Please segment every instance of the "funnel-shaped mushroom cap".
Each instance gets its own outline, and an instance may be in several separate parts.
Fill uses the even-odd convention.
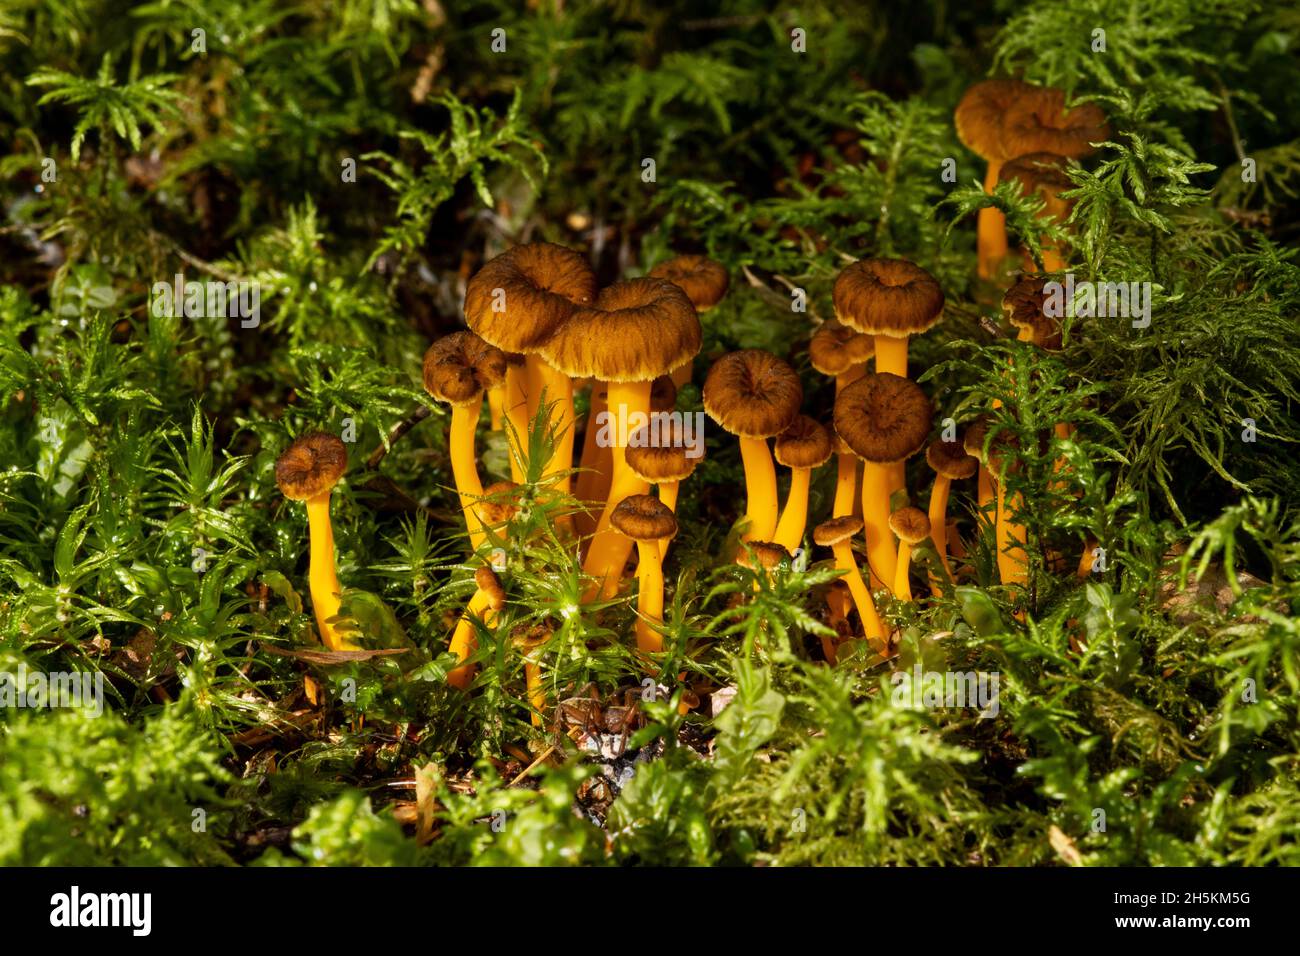
[[[836,315],[842,323],[862,333],[900,337],[926,332],[940,319],[944,305],[944,297],[937,281],[927,271],[908,261],[899,259],[869,259],[853,263],[841,272],[834,283],[833,300]]]
[[[728,432],[742,437],[766,438],[779,434],[789,427],[799,413],[803,395],[799,377],[787,362],[766,351],[750,349],[726,354],[714,362],[707,374],[702,393],[704,411]]]
[[[499,384],[504,378],[507,366],[507,358],[505,353],[489,344],[473,332],[463,331],[449,334],[434,342],[425,353],[423,364],[423,380],[425,389],[436,399],[454,404],[467,404],[478,400],[483,392]]]
[[[864,528],[863,518],[849,515],[831,519],[818,525],[814,530],[813,537],[814,542],[820,546],[831,547],[850,539]]]
[[[1077,158],[1092,152],[1095,148],[1090,144],[1105,141],[1111,133],[1103,111],[1093,103],[1082,103],[1069,110],[1065,109],[1065,94],[1061,89],[1034,87],[1029,95],[1019,99],[1007,109],[1002,126],[1002,141],[1007,159],[1030,153],[1045,152],[1068,158]]]
[[[689,448],[681,421],[675,418],[663,418],[653,426],[645,426],[630,434],[626,451],[626,463],[641,480],[651,483],[683,481],[693,473],[699,458],[687,456],[695,449]]]
[[[652,495],[632,495],[622,500],[611,513],[610,522],[615,529],[628,537],[638,541],[655,541],[671,538],[677,534],[678,526],[674,512]]]
[[[596,279],[590,267],[581,254],[562,246],[540,242],[515,247],[487,262],[467,284],[464,315],[470,328],[492,345],[509,352],[534,352],[563,324],[577,305],[589,305],[596,298]]]
[[[841,391],[835,402],[834,421],[836,430],[856,455],[864,460],[879,463],[890,463],[904,460],[924,447],[929,436],[933,411],[930,401],[921,388],[910,380],[890,373],[871,373]]]
[[[1026,154],[1010,160],[1003,165],[999,173],[999,183],[1018,182],[1023,195],[1030,195],[1036,192],[1055,193],[1072,188],[1073,184],[1065,172],[1067,162],[1064,157],[1052,153],[1040,151]]]
[[[698,312],[704,312],[716,305],[726,293],[729,283],[728,273],[721,264],[702,255],[681,255],[658,264],[649,272],[650,276],[667,280],[680,287],[686,294]]]
[[[790,560],[791,556],[788,550],[783,546],[779,544],[754,540],[745,543],[746,547],[742,548],[736,559],[736,563],[744,566],[753,568],[755,558],[761,568],[770,569],[777,567],[784,561]]]
[[[1020,99],[1031,93],[1034,88],[1017,80],[996,79],[976,83],[967,89],[955,111],[954,120],[960,141],[983,159],[1000,161],[1007,156],[1002,143],[1002,121],[1007,110]]]
[[[982,415],[967,426],[963,436],[962,444],[966,452],[982,463],[985,458],[984,446],[988,429],[988,416]]]
[[[1018,328],[1030,331],[1036,342],[1046,349],[1055,350],[1062,346],[1060,318],[1048,315],[1045,306],[1048,297],[1044,287],[1049,280],[1045,277],[1025,276],[1018,280],[1004,295],[1002,307],[1010,323]]]
[[[975,474],[978,466],[977,460],[968,453],[962,441],[945,441],[941,439],[931,442],[926,451],[926,459],[928,464],[937,474],[952,480],[960,480],[968,478]]]
[[[910,505],[896,510],[890,515],[889,522],[890,529],[900,540],[909,545],[914,545],[922,541],[931,534],[931,526],[927,513]]]
[[[829,430],[821,424],[808,416],[801,415],[775,440],[774,457],[778,463],[788,468],[816,468],[828,461],[834,451]]]
[[[475,581],[477,588],[486,595],[489,609],[499,611],[503,608],[506,602],[506,596],[498,577],[492,569],[486,565],[478,568],[475,573]]]
[[[615,283],[600,292],[594,306],[577,309],[540,351],[548,363],[570,377],[592,376],[606,382],[646,382],[667,374],[695,356],[701,346],[701,330],[697,314],[686,294],[670,281],[656,278],[640,278]]]
[[[518,496],[520,486],[510,481],[499,481],[484,488],[484,499],[473,506],[487,525],[499,525],[510,521],[518,511]]]
[[[809,345],[810,362],[818,372],[825,375],[840,375],[853,366],[866,362],[874,355],[874,339],[870,336],[851,329],[836,320],[829,320],[821,325],[811,338]]]
[[[347,448],[339,437],[325,432],[309,432],[299,436],[278,458],[275,465],[275,474],[278,487],[286,498],[301,501],[313,498],[332,489],[347,469]]]

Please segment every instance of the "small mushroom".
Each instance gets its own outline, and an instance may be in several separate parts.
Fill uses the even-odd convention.
[[[906,506],[892,513],[890,517],[890,528],[899,540],[899,544],[894,591],[895,596],[900,600],[912,601],[912,594],[910,584],[910,561],[913,548],[931,535],[931,523],[925,512],[911,506]]]
[[[874,336],[875,370],[907,378],[907,337],[928,331],[943,316],[944,296],[937,282],[929,272],[910,262],[899,259],[869,259],[853,263],[840,272],[833,287],[833,301],[838,320],[858,332]]]
[[[476,589],[467,606],[465,613],[457,624],[449,643],[449,651],[455,655],[459,661],[466,661],[475,651],[477,647],[474,619],[479,619],[485,629],[491,630],[495,627],[496,617],[506,602],[506,596],[499,579],[490,567],[482,566],[475,571]],[[452,669],[448,675],[448,684],[461,689],[467,688],[474,677],[474,669],[470,664]]]
[[[867,375],[844,390],[835,402],[834,423],[836,431],[857,456],[864,460],[862,503],[870,570],[878,586],[893,589],[896,567],[896,553],[889,525],[892,492],[890,466],[899,466],[926,445],[934,409],[923,390],[910,380],[883,371]]]
[[[835,377],[835,396],[865,373],[867,363],[874,354],[874,340],[872,336],[857,332],[833,319],[822,324],[809,342],[809,357],[814,369],[822,374]],[[860,499],[855,493],[857,486],[858,460],[837,436],[833,435],[837,460],[837,479],[832,514],[836,517],[860,512]]]
[[[662,650],[662,636],[654,625],[662,625],[664,585],[660,555],[660,542],[677,534],[677,522],[674,513],[657,499],[649,495],[632,495],[621,501],[611,514],[611,524],[615,531],[636,542],[638,553],[638,618],[636,629],[638,649],[645,652],[657,652]]]
[[[339,615],[341,587],[336,572],[333,534],[330,516],[330,499],[332,490],[347,469],[347,448],[340,438],[329,433],[316,431],[300,435],[276,460],[275,471],[277,485],[287,499],[305,502],[308,517],[310,553],[308,579],[313,608],[322,642],[332,651],[360,649],[347,640],[330,621]]]
[[[778,522],[773,541],[793,553],[801,544],[806,526],[809,502],[809,492],[812,470],[826,463],[834,451],[829,430],[810,417],[801,415],[775,440],[774,453],[776,462],[791,469],[791,482],[785,505]]]
[[[449,446],[453,475],[466,523],[472,550],[477,550],[485,539],[474,505],[484,494],[478,471],[475,448],[475,433],[482,406],[484,392],[504,381],[507,367],[506,355],[471,331],[450,333],[432,344],[426,352],[423,363],[423,384],[431,396],[452,406]]]
[[[834,518],[817,526],[814,530],[814,542],[818,545],[832,548],[837,568],[846,572],[844,578],[863,624],[865,636],[883,652],[887,647],[886,633],[879,616],[871,593],[862,577],[852,550],[851,539],[864,527],[862,519],[854,516],[844,516]]]
[[[762,570],[764,579],[770,581],[770,576],[765,573],[791,561],[792,556],[786,548],[773,542],[750,540],[744,543],[742,548],[735,558],[735,563],[748,568]],[[754,591],[760,590],[760,583],[755,580]]]
[[[785,431],[798,416],[803,392],[798,376],[788,363],[766,351],[750,349],[727,354],[718,359],[709,370],[703,389],[703,403],[705,412],[725,430],[739,437],[746,479],[747,504],[745,518],[748,524],[744,537],[747,541],[772,539],[778,520],[776,474],[767,439]]]
[[[512,642],[524,659],[525,687],[531,711],[530,716],[532,725],[539,728],[543,726],[543,712],[546,706],[546,696],[543,684],[541,670],[542,655],[553,633],[549,628],[541,625],[534,625],[518,630],[512,634]]]
[[[994,484],[988,467],[984,448],[987,434],[988,424],[988,416],[980,416],[966,428],[963,438],[963,446],[966,452],[979,462],[977,490],[977,504],[981,515],[987,515],[988,509],[994,498]]]
[[[659,425],[657,434],[648,425],[630,436],[626,456],[628,466],[642,480],[657,487],[660,501],[671,511],[675,512],[680,482],[690,477],[700,459],[690,456],[679,419],[663,419]],[[666,556],[669,539],[660,540],[661,559]]]
[[[651,269],[649,276],[665,279],[679,286],[691,301],[698,314],[703,314],[718,304],[725,295],[729,285],[729,276],[724,266],[706,256],[688,254],[680,255],[660,263]],[[671,377],[674,385],[680,387],[690,380],[692,362],[688,361],[673,371]]]
[[[952,481],[972,477],[977,471],[978,461],[968,453],[962,441],[935,440],[926,449],[926,461],[936,475],[930,497],[928,516],[931,528],[931,536],[943,568],[950,582],[955,580],[948,558],[947,535],[947,509]]]
[[[1062,331],[1059,319],[1049,315],[1046,307],[1047,295],[1045,288],[1048,278],[1041,276],[1023,276],[1005,294],[1002,301],[1002,309],[1008,320],[1018,331],[1018,340],[1031,342],[1043,349],[1054,351],[1059,350],[1062,344]]]

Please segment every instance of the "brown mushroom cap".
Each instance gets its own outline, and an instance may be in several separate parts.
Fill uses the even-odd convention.
[[[1002,141],[1006,157],[1017,157],[1028,153],[1045,152],[1076,159],[1095,150],[1091,143],[1105,141],[1111,133],[1103,111],[1093,103],[1082,103],[1069,110],[1065,109],[1065,94],[1061,89],[1034,86],[1029,93],[1008,107],[1002,121]]]
[[[1072,188],[1073,184],[1064,171],[1068,161],[1063,157],[1052,153],[1039,151],[1026,154],[1007,161],[1002,167],[999,173],[999,182],[1003,183],[1015,181],[1020,185],[1022,194],[1027,195],[1037,191],[1055,193]]]
[[[576,306],[588,306],[596,297],[596,278],[586,260],[576,251],[555,244],[540,242],[516,246],[486,263],[468,283],[464,310],[468,326],[490,344],[506,351],[520,353],[536,351],[568,318]],[[493,311],[499,303],[504,306],[502,312]]]
[[[509,522],[518,511],[518,495],[519,485],[510,481],[499,481],[484,488],[484,499],[475,504],[475,508],[485,523],[489,525],[500,525]]]
[[[987,468],[995,474],[1002,474],[1005,467],[1006,473],[1018,473],[1021,468],[1021,461],[1019,457],[1020,445],[1019,439],[1010,431],[1004,429],[997,432],[993,437],[990,443],[987,457]]]
[[[475,573],[475,582],[478,589],[486,594],[488,601],[488,608],[494,611],[500,611],[506,603],[506,596],[498,577],[490,567],[485,565],[478,568]]]
[[[966,427],[962,443],[965,451],[978,461],[983,462],[985,458],[984,445],[988,429],[988,419],[987,415],[981,415]]]
[[[478,400],[484,391],[497,385],[504,379],[507,366],[506,354],[486,342],[473,332],[461,331],[444,336],[433,343],[426,352],[423,361],[423,380],[425,389],[436,399],[454,404],[467,404]]]
[[[926,451],[926,459],[929,466],[938,474],[953,480],[960,480],[968,478],[975,474],[978,466],[977,460],[968,453],[962,441],[945,441],[941,439],[931,442]]]
[[[276,482],[283,495],[291,500],[304,501],[329,491],[336,485],[346,470],[348,457],[346,446],[338,436],[326,432],[319,431],[302,434],[280,455],[275,464]]]
[[[593,306],[576,309],[558,331],[540,348],[543,356],[554,368],[572,377],[593,376],[605,382],[646,382],[669,373],[694,357],[701,345],[701,328],[696,311],[682,289],[665,279],[647,277],[618,282],[601,291]]]
[[[782,545],[776,543],[753,540],[745,542],[745,546],[737,556],[736,562],[746,567],[754,567],[753,561],[755,558],[763,569],[771,569],[780,565],[782,561],[788,561],[791,557],[790,552]]]
[[[632,495],[622,500],[611,513],[610,523],[619,532],[636,541],[656,541],[674,537],[678,529],[677,521],[673,512],[655,497],[650,495]]]
[[[874,355],[874,339],[870,336],[851,329],[836,320],[829,320],[821,325],[811,338],[809,345],[809,355],[811,363],[818,372],[825,375],[840,375],[855,365],[864,363]]]
[[[863,518],[849,515],[831,519],[818,525],[814,530],[813,538],[816,545],[830,547],[850,539],[864,528]]]
[[[657,264],[650,272],[650,276],[665,279],[680,287],[686,294],[698,312],[704,312],[716,305],[726,293],[729,283],[728,273],[721,264],[703,255],[681,255]]]
[[[799,413],[803,395],[799,376],[788,363],[769,352],[754,348],[726,354],[713,363],[706,377],[702,392],[704,411],[728,432],[742,437],[766,438],[779,434],[789,427]]]
[[[829,430],[817,421],[805,415],[799,415],[789,427],[777,437],[774,446],[774,457],[779,464],[791,468],[817,468],[829,460],[834,451]]]
[[[657,434],[648,425],[638,429],[629,436],[626,452],[626,464],[639,478],[650,483],[672,482],[686,480],[693,472],[700,458],[687,457],[688,448],[684,438],[682,424],[677,418],[662,419],[656,426]],[[658,445],[650,443],[657,438]]]
[[[926,513],[918,508],[910,506],[906,506],[895,511],[889,517],[889,527],[900,540],[909,545],[915,545],[931,535],[931,524]]]
[[[966,90],[954,113],[955,126],[960,141],[983,159],[999,161],[1005,159],[1007,154],[1002,143],[1002,123],[1005,112],[1016,102],[1030,93],[1034,88],[1017,80],[995,79],[974,84]]]
[[[904,460],[924,447],[929,436],[933,411],[930,401],[920,386],[908,379],[889,373],[869,373],[843,390],[834,402],[834,428],[858,457],[871,462],[890,463]]]
[[[1062,332],[1059,318],[1048,315],[1045,306],[1046,299],[1045,284],[1050,281],[1047,277],[1023,276],[1005,294],[1002,301],[1002,308],[1010,323],[1015,327],[1031,331],[1035,339],[1044,349],[1058,350],[1062,344]]]
[[[909,261],[898,259],[869,259],[852,263],[841,272],[834,283],[833,300],[836,315],[842,323],[862,333],[901,337],[925,332],[940,319],[944,305],[944,295],[937,282],[930,273]]]

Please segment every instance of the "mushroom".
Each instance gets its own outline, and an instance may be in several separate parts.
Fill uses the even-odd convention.
[[[775,441],[774,451],[776,462],[791,469],[791,480],[785,506],[778,522],[773,541],[793,553],[801,545],[807,520],[811,471],[829,460],[833,452],[833,446],[829,430],[810,417],[801,415]]]
[[[357,646],[345,638],[331,621],[339,615],[341,587],[336,573],[333,532],[330,517],[330,499],[332,490],[347,469],[347,449],[341,439],[333,434],[317,431],[302,434],[280,455],[275,464],[276,483],[287,499],[305,502],[308,517],[310,553],[308,579],[313,608],[322,642],[331,650],[358,650]]]
[[[792,556],[788,550],[774,542],[750,540],[745,542],[743,547],[736,557],[735,563],[745,567],[766,572],[780,567],[783,562],[789,562]],[[760,582],[756,580],[754,584],[754,591],[760,590]],[[764,572],[763,579],[768,580],[768,576]]]
[[[465,314],[468,326],[490,344],[506,352],[524,354],[524,367],[511,365],[507,368],[505,409],[516,446],[514,457],[526,462],[529,430],[544,390],[550,404],[550,422],[555,438],[554,452],[542,473],[561,475],[557,483],[561,495],[569,492],[574,434],[572,384],[569,377],[546,365],[539,352],[543,344],[566,322],[576,307],[588,305],[596,298],[596,279],[589,265],[578,252],[553,244],[541,242],[517,246],[487,262],[466,285]],[[528,405],[522,409],[513,398],[521,392],[520,372]]]
[[[690,456],[682,431],[681,421],[674,418],[662,419],[658,426],[658,444],[653,443],[656,435],[648,425],[630,436],[626,456],[628,467],[642,480],[658,488],[659,500],[671,511],[675,512],[680,482],[690,477],[700,459]],[[665,557],[670,539],[665,538],[660,541],[660,559]],[[665,439],[663,429],[669,430]]]
[[[481,566],[475,572],[476,589],[467,606],[465,613],[457,624],[449,643],[449,651],[455,655],[459,661],[464,662],[473,654],[477,646],[474,619],[480,619],[485,629],[492,630],[495,626],[496,616],[505,605],[506,597],[498,577],[489,566]],[[474,675],[473,666],[467,665],[454,668],[449,672],[447,680],[450,685],[463,689],[468,687]]]
[[[484,392],[502,382],[506,375],[507,363],[505,355],[472,332],[463,331],[449,334],[433,343],[426,352],[423,362],[423,385],[432,397],[452,405],[449,446],[453,475],[466,523],[472,550],[477,551],[485,538],[474,505],[484,494],[476,462],[475,433],[482,406]]]
[[[912,601],[909,572],[911,555],[914,547],[931,535],[931,523],[925,512],[911,506],[905,506],[892,513],[889,520],[890,528],[899,540],[896,574],[894,584],[894,594],[899,600]]]
[[[636,542],[638,553],[638,617],[636,632],[638,649],[644,652],[657,652],[662,650],[662,635],[655,629],[654,624],[662,625],[663,605],[663,577],[659,543],[677,534],[677,523],[674,513],[665,505],[651,495],[639,494],[623,499],[611,513],[611,524],[615,531]]]
[[[847,585],[862,622],[865,636],[871,641],[876,643],[883,653],[887,648],[886,633],[875,606],[871,592],[863,579],[852,551],[851,540],[864,526],[862,519],[852,515],[832,518],[814,528],[814,542],[818,545],[832,548],[837,568],[846,572],[843,579]]]
[[[704,411],[726,431],[739,437],[746,480],[746,541],[771,540],[777,525],[777,493],[775,469],[766,439],[784,432],[797,418],[802,400],[802,386],[797,374],[785,361],[766,351],[751,349],[727,354],[718,359],[708,371],[702,394]]]
[[[987,162],[984,190],[991,194],[999,180],[1001,165],[1008,156],[1002,140],[1003,118],[1012,105],[1030,94],[1034,88],[1017,80],[995,79],[976,83],[967,89],[955,111],[954,118],[957,134],[962,143]],[[996,208],[987,207],[979,210],[977,218],[977,241],[978,273],[981,278],[992,278],[1007,252],[1004,214]]]
[[[512,642],[519,651],[524,660],[525,682],[526,692],[530,707],[530,719],[533,726],[539,728],[543,726],[542,714],[547,702],[541,675],[541,662],[542,654],[553,633],[550,629],[543,625],[533,625],[512,634]]]
[[[1041,348],[1054,351],[1060,349],[1062,344],[1062,331],[1058,319],[1048,315],[1045,306],[1047,295],[1045,288],[1048,278],[1041,276],[1023,276],[1005,294],[1002,301],[1002,309],[1008,320],[1018,331],[1019,340],[1033,343]]]
[[[872,336],[857,332],[832,319],[822,324],[809,342],[809,357],[814,369],[823,374],[835,377],[835,395],[865,373],[867,361],[874,355],[874,340]],[[832,514],[837,517],[860,511],[860,498],[856,495],[858,460],[837,436],[833,436],[837,458],[837,482]]]
[[[1046,218],[1053,223],[1063,223],[1069,215],[1071,202],[1059,198],[1060,192],[1070,189],[1073,184],[1064,171],[1066,160],[1062,157],[1048,152],[1034,152],[1013,159],[1004,164],[999,175],[999,183],[1016,182],[1023,195],[1040,194],[1044,201]],[[1055,247],[1045,246],[1043,250],[1043,271],[1050,273],[1061,272],[1065,267],[1065,262]],[[1026,271],[1035,271],[1036,267],[1025,252]]]
[[[892,588],[895,579],[896,557],[888,522],[891,511],[891,465],[899,466],[927,443],[933,411],[932,405],[922,389],[908,379],[886,372],[869,373],[845,389],[835,401],[834,423],[837,433],[864,463],[862,501],[869,565],[877,586]]]
[[[1094,143],[1104,142],[1111,134],[1104,112],[1093,103],[1081,103],[1067,110],[1065,106],[1065,92],[1058,88],[1030,86],[1025,94],[1016,98],[1007,108],[1002,119],[1000,134],[1004,161],[1027,154],[1044,152],[1070,159],[1077,159],[1094,151]]]
[[[663,279],[641,278],[616,283],[602,290],[594,306],[576,310],[565,325],[544,345],[544,356],[552,366],[572,377],[590,376],[608,383],[608,405],[612,417],[611,482],[609,495],[584,563],[584,572],[604,582],[599,592],[606,597],[614,595],[630,550],[630,541],[609,529],[612,512],[625,497],[645,494],[649,487],[627,467],[624,429],[633,421],[649,417],[652,382],[697,354],[701,344],[701,328],[693,306],[679,287]]]
[[[947,441],[941,439],[931,442],[926,451],[927,464],[937,473],[930,496],[928,516],[931,528],[931,536],[943,568],[950,582],[955,580],[948,558],[947,535],[947,509],[952,481],[965,479],[975,475],[979,462],[968,453],[962,441]],[[932,588],[936,584],[932,577]]]
[[[1019,471],[1020,463],[1016,455],[1019,445],[1015,436],[1005,430],[995,434],[987,454],[988,467],[997,477],[996,535],[999,576],[1004,585],[1024,585],[1028,579],[1028,557],[1025,548],[1027,537],[1025,528],[1014,519],[1014,514],[1022,508],[1022,497],[1018,492],[1008,500],[1006,488],[1007,474]]]
[[[660,263],[651,269],[649,276],[665,279],[679,286],[691,301],[698,314],[703,314],[717,305],[725,295],[729,285],[729,276],[724,266],[706,256],[688,254],[678,256]],[[679,387],[691,379],[691,363],[687,362],[672,372],[673,385]]]
[[[985,515],[990,504],[994,498],[993,482],[987,464],[984,446],[987,434],[988,417],[982,415],[967,427],[963,437],[963,446],[966,452],[979,462],[977,489],[977,503],[980,514]]]

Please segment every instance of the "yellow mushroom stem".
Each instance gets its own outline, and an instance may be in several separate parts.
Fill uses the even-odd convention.
[[[832,516],[841,517],[853,514],[855,507],[858,476],[858,459],[852,453],[839,453],[837,457],[837,477]]]
[[[1095,559],[1093,554],[1094,550],[1097,546],[1097,541],[1090,537],[1085,540],[1083,550],[1076,571],[1076,577],[1081,580],[1086,579],[1091,575],[1093,563]]]
[[[774,462],[766,439],[741,436],[739,440],[746,481],[747,504],[745,518],[749,524],[742,540],[771,541],[776,528],[777,518],[777,488]]]
[[[506,371],[503,401],[505,418],[509,426],[508,444],[510,449],[509,462],[512,479],[517,485],[525,482],[524,467],[527,457],[529,422],[527,406],[527,371],[524,365],[509,364]]]
[[[637,476],[626,463],[626,449],[622,423],[636,421],[649,414],[651,381],[622,383],[612,382],[608,388],[608,407],[612,415],[610,430],[611,460],[611,481],[610,490],[585,561],[583,571],[598,581],[584,594],[584,600],[591,600],[597,593],[606,598],[613,597],[617,592],[623,569],[632,548],[632,540],[610,527],[610,517],[615,507],[627,497],[648,493],[649,485]]]
[[[979,510],[982,516],[987,515],[987,510],[994,497],[994,482],[991,474],[987,467],[981,463],[978,470],[977,489],[977,502]]]
[[[525,384],[527,404],[527,413],[530,426],[536,418],[540,405],[542,389],[545,383],[544,378],[545,362],[538,353],[525,353]]]
[[[525,689],[531,712],[530,718],[533,726],[539,728],[543,726],[543,714],[546,704],[546,697],[542,679],[541,662],[541,651],[544,641],[528,641],[522,643],[522,655],[524,659]]]
[[[792,554],[801,544],[805,530],[808,508],[811,468],[792,468],[790,489],[772,541],[782,546]]]
[[[878,615],[871,593],[863,579],[852,551],[850,540],[846,539],[832,546],[837,568],[847,572],[843,579],[847,585],[862,622],[865,636],[883,653],[887,646],[884,627]]]
[[[675,513],[676,505],[678,499],[680,483],[679,481],[667,481],[658,483],[658,496],[661,503]],[[665,538],[659,540],[659,548],[661,561],[665,558],[671,539]]]
[[[480,588],[475,591],[467,605],[465,613],[457,624],[449,644],[449,650],[462,662],[468,659],[474,652],[477,646],[476,631],[473,619],[478,618],[486,629],[490,630],[495,627],[497,612],[491,607],[492,599],[491,593]],[[467,665],[452,670],[448,675],[448,684],[464,690],[468,687],[474,676],[474,667]]]
[[[662,624],[663,606],[663,579],[659,540],[636,541],[638,552],[638,619],[636,624],[637,649],[644,652],[658,652],[662,650],[662,636],[650,623]]]
[[[449,439],[449,447],[453,476],[466,523],[472,550],[477,551],[485,539],[482,523],[475,506],[483,496],[483,490],[477,467],[475,448],[475,432],[482,405],[481,395],[478,400],[453,406]]]
[[[994,207],[980,209],[977,215],[977,246],[978,274],[980,278],[988,279],[995,276],[1001,263],[1005,259],[1008,247],[1006,234],[1004,213]],[[998,183],[1002,162],[990,160],[984,184],[984,191],[991,194]]]
[[[874,335],[875,361],[877,373],[887,372],[904,378],[908,378],[908,338],[882,335]],[[887,506],[894,493],[905,488],[905,462],[900,461],[888,464],[888,489],[885,498]]]
[[[502,420],[505,388],[503,382],[488,389],[488,398],[490,425],[491,431],[499,431],[502,427]]]
[[[575,438],[575,420],[572,379],[543,362],[540,373],[544,399],[549,408],[549,420],[554,439],[552,455],[543,470],[543,477],[560,476],[554,484],[555,491],[563,495],[569,495],[571,488],[571,477],[569,473],[573,466],[573,450]]]
[[[594,512],[602,506],[609,489],[611,474],[611,457],[609,444],[598,440],[603,430],[601,424],[607,411],[607,400],[604,386],[598,382],[592,382],[590,404],[584,437],[584,443],[580,459],[580,471],[575,482],[575,495]],[[579,513],[579,530],[588,536],[594,531],[597,515]]]
[[[895,574],[896,553],[893,534],[889,527],[890,505],[890,472],[887,464],[864,461],[862,493],[862,504],[867,553],[873,587],[892,590]]]
[[[949,582],[954,582],[954,577],[948,557],[947,520],[946,516],[952,479],[946,475],[937,474],[931,493],[928,512],[931,529],[931,537],[943,569]],[[936,577],[932,573],[930,577],[932,589],[938,590]]]
[[[358,650],[357,646],[346,639],[330,621],[339,615],[341,586],[336,573],[334,540],[330,518],[330,492],[326,491],[306,500],[309,530],[309,590],[321,640],[329,650]]]
[[[915,546],[905,541],[900,540],[898,550],[896,574],[894,588],[894,594],[899,600],[912,601],[913,597],[910,582],[910,560]]]
[[[996,521],[998,551],[997,555],[1000,579],[1004,585],[1024,585],[1027,580],[1027,553],[1024,547],[1027,540],[1025,529],[1013,520],[1012,515],[1023,507],[1021,494],[1017,493],[1007,500],[1005,474],[998,481]]]

